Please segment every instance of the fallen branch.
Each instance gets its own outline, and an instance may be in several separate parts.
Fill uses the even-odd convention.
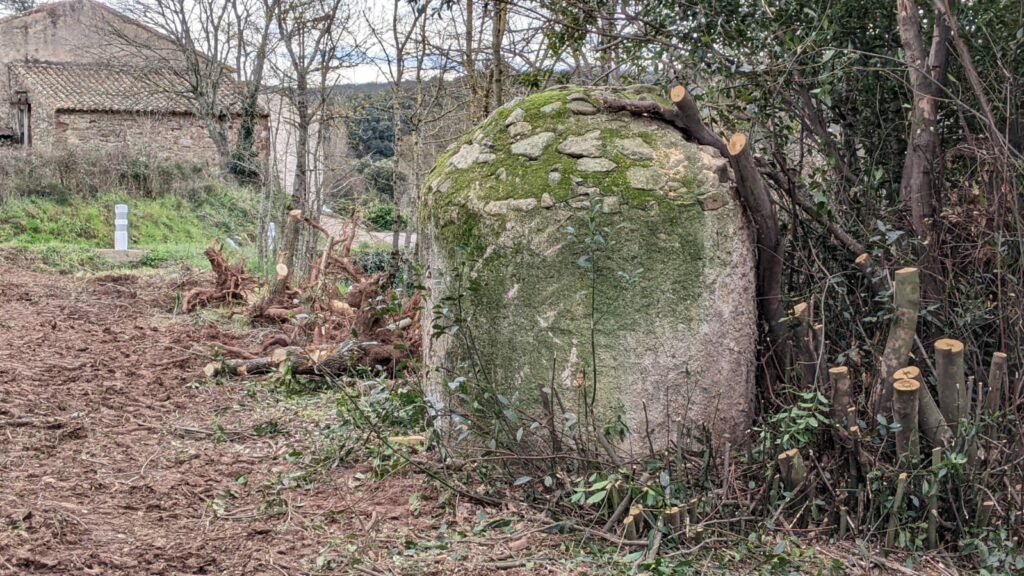
[[[777,214],[759,171],[756,166],[747,136],[736,132],[728,142],[728,151],[736,182],[737,190],[755,229],[758,259],[757,264],[757,276],[759,291],[759,302],[762,317],[768,324],[773,342],[779,347],[785,340],[785,332],[781,323],[783,314],[781,302],[783,265],[781,249],[782,245]]]
[[[209,363],[202,370],[207,377],[256,375],[282,371],[287,367],[295,375],[341,376],[358,367],[386,369],[392,367],[399,361],[408,357],[408,351],[403,347],[375,342],[349,340],[337,345],[326,345],[307,347],[290,346],[276,349],[270,356],[248,359],[232,359]]]

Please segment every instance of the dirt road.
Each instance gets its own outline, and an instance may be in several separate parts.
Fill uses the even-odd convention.
[[[177,280],[172,276],[109,275],[77,278],[32,272],[10,262],[0,265],[0,574],[306,574],[491,573],[486,561],[509,557],[506,546],[521,523],[511,520],[500,534],[473,535],[481,514],[490,518],[509,511],[484,511],[464,504],[453,509],[436,506],[437,491],[426,478],[411,473],[393,475],[380,482],[368,481],[366,463],[343,463],[310,480],[308,462],[330,448],[335,398],[328,394],[295,400],[272,396],[264,383],[195,381],[210,342],[245,347],[260,334],[171,314]],[[455,532],[469,535],[460,542],[432,546]],[[523,573],[564,573],[561,569],[539,570],[539,566]]]
[[[361,226],[357,229],[353,244],[355,246],[365,245],[374,246],[391,246],[393,242],[393,232],[371,231]],[[321,223],[333,236],[340,237],[348,225],[347,221],[336,216],[324,214],[321,218]],[[416,246],[417,237],[416,233],[399,232],[399,246],[412,248]]]

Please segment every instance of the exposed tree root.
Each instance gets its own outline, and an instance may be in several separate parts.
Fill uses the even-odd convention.
[[[244,302],[248,299],[250,289],[255,286],[255,280],[247,274],[242,263],[232,266],[222,255],[222,244],[212,242],[205,250],[205,254],[216,277],[214,288],[195,288],[186,293],[181,302],[182,312],[189,313],[199,308],[221,303],[225,303],[234,301]]]

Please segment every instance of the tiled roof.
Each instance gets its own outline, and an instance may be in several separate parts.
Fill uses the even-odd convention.
[[[193,113],[193,108],[188,97],[188,83],[168,69],[61,63],[19,63],[9,65],[12,72],[32,97],[38,98],[55,110],[178,113]],[[232,112],[237,112],[242,98],[237,86],[230,78],[222,82],[220,100]]]

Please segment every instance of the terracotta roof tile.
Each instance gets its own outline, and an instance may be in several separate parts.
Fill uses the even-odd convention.
[[[178,113],[193,113],[193,108],[188,98],[186,81],[169,69],[61,63],[20,63],[9,65],[12,72],[31,96],[38,98],[55,110]],[[224,96],[220,97],[232,113],[237,111],[241,102],[239,88],[233,81],[225,81],[221,87]]]

